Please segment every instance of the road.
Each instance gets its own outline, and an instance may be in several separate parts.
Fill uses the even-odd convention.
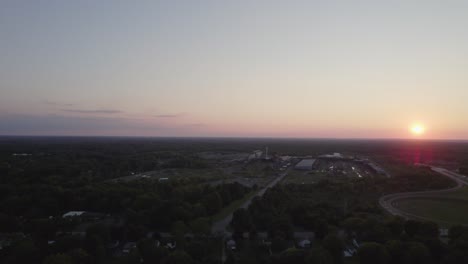
[[[232,219],[233,215],[233,212],[223,219],[216,222],[212,225],[212,233],[216,235],[221,235],[225,237],[230,237],[231,233],[227,231],[227,227],[230,223]],[[263,196],[267,189],[274,187],[275,185],[287,176],[287,171],[285,171],[285,172],[281,174],[273,180],[265,187],[259,190],[256,195],[253,196],[238,207],[237,209],[242,208],[248,208],[254,198]]]
[[[409,213],[403,211],[399,209],[394,206],[395,202],[400,199],[419,197],[437,196],[458,190],[464,186],[468,185],[467,177],[442,168],[431,166],[430,168],[434,171],[443,175],[451,179],[456,182],[456,186],[452,188],[440,190],[428,191],[411,192],[397,193],[383,196],[379,200],[380,206],[390,213],[390,214],[400,216],[406,219],[427,220],[431,220],[431,219],[419,216]]]

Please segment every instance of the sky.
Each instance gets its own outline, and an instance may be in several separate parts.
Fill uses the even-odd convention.
[[[468,139],[468,1],[397,0],[393,1],[366,0],[346,1],[241,0],[233,1],[202,0],[134,1],[3,0],[0,4],[0,135],[167,136],[196,137],[288,137],[315,138],[409,138]],[[409,132],[414,123],[425,126],[425,134],[416,136]]]

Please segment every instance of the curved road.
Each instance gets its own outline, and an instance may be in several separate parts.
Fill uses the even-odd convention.
[[[388,195],[382,196],[379,200],[380,206],[390,213],[390,214],[400,216],[406,219],[431,220],[431,219],[419,216],[409,213],[403,211],[399,209],[394,206],[395,201],[402,199],[418,197],[438,196],[444,194],[458,190],[464,186],[468,185],[468,181],[465,180],[466,176],[461,175],[448,170],[443,168],[436,167],[430,166],[432,170],[441,174],[451,179],[456,182],[457,186],[448,189],[429,191],[410,192],[396,193]]]

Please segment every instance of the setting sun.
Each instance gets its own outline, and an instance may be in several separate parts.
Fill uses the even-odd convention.
[[[419,124],[415,124],[417,125],[413,125],[410,130],[411,130],[412,134],[416,135],[420,135],[424,133],[425,131],[425,130],[424,126],[423,126]]]

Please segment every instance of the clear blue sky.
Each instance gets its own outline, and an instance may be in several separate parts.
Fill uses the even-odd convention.
[[[426,138],[468,139],[468,1],[370,1],[120,1],[7,1],[0,1],[0,134],[17,135],[117,135],[140,136],[264,136],[287,137],[354,137],[389,138],[412,137],[407,128],[416,122],[426,126]]]

